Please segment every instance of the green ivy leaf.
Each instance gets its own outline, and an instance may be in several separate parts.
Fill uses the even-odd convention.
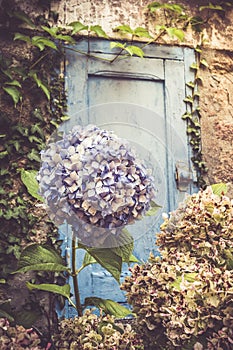
[[[20,92],[17,88],[18,87],[13,86],[11,87],[3,87],[3,90],[9,95],[10,95],[13,101],[15,106],[16,106],[19,101],[22,100],[22,96]]]
[[[71,35],[73,35],[80,32],[80,31],[84,30],[88,30],[88,26],[81,23],[82,22],[77,21],[76,22],[72,22],[68,25],[72,27],[73,27],[73,31],[72,31]]]
[[[200,64],[206,67],[210,67],[209,66],[206,60],[203,58],[202,60],[201,58]]]
[[[199,68],[199,67],[196,63],[192,63],[190,66],[191,69],[198,70]]]
[[[195,87],[195,83],[193,81],[189,81],[191,82],[186,83],[187,86],[191,88],[194,88]]]
[[[85,306],[91,306],[93,305],[101,309],[107,314],[113,315],[118,318],[122,318],[127,316],[129,315],[133,315],[132,311],[125,307],[109,299],[104,299],[96,297],[87,297],[89,298],[85,298]]]
[[[50,292],[55,293],[63,296],[67,298],[68,300],[70,297],[70,285],[68,284],[63,285],[65,286],[61,286],[54,284],[34,284],[29,282],[25,282],[30,291],[31,290],[35,289]]]
[[[101,37],[108,38],[107,34],[105,32],[101,26],[99,25],[93,25],[95,26],[90,26],[90,31],[94,32],[98,37]]]
[[[215,184],[211,185],[211,186],[213,193],[219,196],[225,195],[226,194],[228,189],[227,184],[223,183],[217,183],[219,184]]]
[[[32,73],[28,75],[31,76],[34,80],[39,88],[43,89],[42,90],[45,94],[48,100],[50,100],[50,93],[48,89],[42,82],[38,77],[36,73]]]
[[[26,187],[29,194],[33,197],[43,202],[43,198],[38,194],[39,189],[39,185],[37,179],[36,181],[37,171],[33,170],[26,170],[22,169],[21,172],[21,179],[23,183]]]

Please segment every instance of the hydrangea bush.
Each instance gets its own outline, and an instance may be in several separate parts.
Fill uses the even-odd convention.
[[[3,350],[49,350],[51,343],[46,348],[41,346],[41,341],[38,335],[32,328],[26,329],[22,326],[18,325],[14,326],[10,326],[9,321],[3,318],[0,318],[0,349]]]
[[[142,341],[132,328],[130,324],[124,324],[115,321],[114,317],[109,315],[104,316],[100,315],[99,317],[90,310],[86,310],[83,316],[72,319],[66,319],[60,322],[59,331],[53,338],[56,349],[61,350],[68,350],[66,349],[75,350],[97,350],[101,349],[106,350],[143,350],[144,348]]]
[[[233,348],[233,223],[233,201],[224,195],[219,196],[214,193],[210,186],[205,190],[188,197],[180,207],[169,216],[161,226],[161,231],[156,241],[160,248],[161,257],[151,256],[149,262],[140,266],[136,264],[132,269],[132,275],[125,280],[121,288],[127,292],[128,302],[133,306],[133,310],[137,315],[137,326],[143,335],[147,349],[192,349],[196,350],[215,349],[229,350]]]
[[[101,237],[106,237],[108,233],[117,234],[117,229],[129,224],[140,218],[149,209],[151,200],[155,197],[154,181],[150,173],[141,162],[125,140],[120,139],[112,132],[100,129],[92,124],[86,127],[76,126],[68,133],[63,135],[62,139],[55,142],[50,142],[47,149],[42,154],[42,164],[39,172],[38,179],[40,186],[40,194],[45,198],[48,211],[52,220],[59,225],[66,221],[70,224],[77,235],[85,244],[96,245]]]

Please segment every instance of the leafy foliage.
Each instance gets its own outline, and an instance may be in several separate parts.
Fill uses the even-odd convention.
[[[38,335],[35,330],[31,329],[26,329],[22,326],[14,326],[16,327],[11,326],[7,320],[3,318],[0,318],[0,346],[2,350],[15,349],[21,350],[25,349],[44,350],[46,348],[41,345],[41,341]]]
[[[232,249],[233,229],[232,224],[233,206],[232,201],[224,193],[226,188],[222,183],[188,197],[163,223],[156,242],[161,253],[161,257],[150,256],[150,261],[140,266],[136,265],[131,269],[132,277],[127,277],[121,288],[127,292],[128,302],[133,305],[133,310],[137,315],[137,325],[145,337],[145,343],[149,349],[197,349],[216,349],[216,344],[225,349],[231,349],[233,338],[233,320],[232,315],[233,309],[232,298],[233,290]]]
[[[123,324],[116,321],[114,317],[109,315],[103,316],[102,315],[98,316],[92,312],[94,310],[86,310],[83,316],[72,319],[66,319],[60,322],[58,332],[54,335],[53,339],[56,349],[78,349],[82,350],[87,349],[104,349],[108,350],[117,349],[143,350],[144,347],[140,338],[132,328],[131,324]]]

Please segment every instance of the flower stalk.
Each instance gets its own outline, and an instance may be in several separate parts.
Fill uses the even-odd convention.
[[[78,283],[78,273],[76,270],[76,239],[75,235],[73,235],[72,240],[72,274],[74,291],[75,301],[77,311],[79,316],[82,316],[82,308],[80,298],[79,288]]]

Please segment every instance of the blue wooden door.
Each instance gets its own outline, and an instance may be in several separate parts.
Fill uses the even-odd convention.
[[[67,131],[77,124],[85,125],[94,124],[102,128],[114,131],[118,136],[129,140],[139,155],[153,171],[157,193],[156,202],[162,207],[156,217],[148,217],[128,227],[135,240],[134,254],[140,261],[145,261],[152,250],[156,255],[155,236],[162,221],[162,213],[174,210],[187,192],[191,192],[193,176],[190,161],[185,122],[181,119],[186,107],[183,101],[186,93],[186,83],[192,79],[192,73],[189,68],[194,59],[193,49],[152,45],[145,49],[145,58],[132,57],[128,58],[119,58],[112,63],[108,62],[117,55],[110,49],[108,40],[92,40],[89,44],[84,40],[76,46],[75,51],[67,49],[66,58],[66,87],[68,95],[68,112],[71,119],[64,124],[63,128]],[[95,296],[112,299],[119,302],[124,303],[125,299],[122,291],[112,277],[98,265],[90,265],[81,272],[79,279],[82,303],[86,296]],[[68,227],[63,225],[60,231],[65,234],[67,252],[70,246]],[[181,172],[185,175],[182,183],[177,183],[175,174]],[[80,265],[84,252],[78,251],[78,260]],[[122,275],[122,279],[128,272],[128,267],[125,266]],[[79,54],[78,51],[86,52],[89,50],[89,56]],[[67,316],[71,316],[71,311],[67,309]]]

